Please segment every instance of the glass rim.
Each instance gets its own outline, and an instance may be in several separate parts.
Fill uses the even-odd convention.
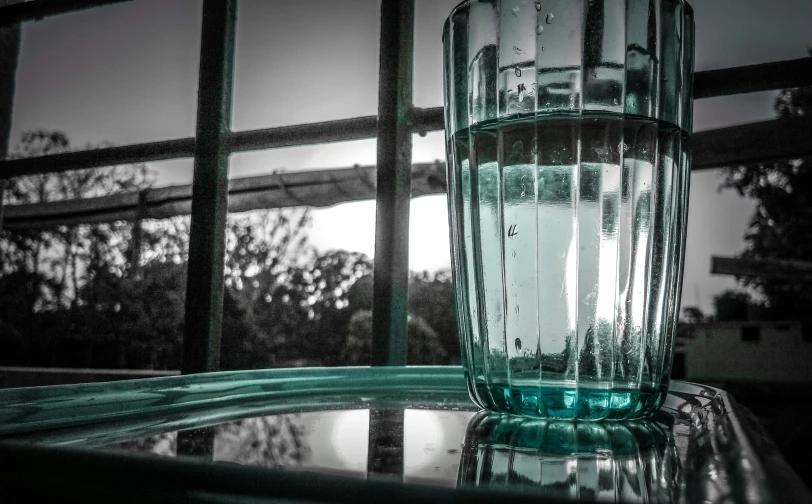
[[[451,19],[457,12],[471,3],[471,0],[461,0],[451,11],[447,17],[444,23],[443,34],[442,38],[444,39],[447,26],[450,22]],[[673,1],[678,2],[683,4],[687,10],[687,14],[691,15],[693,17],[694,13],[694,9],[688,0],[658,0],[661,1]]]

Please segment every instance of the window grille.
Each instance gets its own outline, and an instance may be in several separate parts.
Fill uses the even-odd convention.
[[[193,186],[168,189],[152,189],[142,193],[41,205],[9,206],[4,214],[0,201],[0,224],[12,228],[136,218],[140,216],[164,217],[160,205],[170,196],[183,201],[192,217],[186,307],[183,373],[215,371],[218,367],[223,291],[223,266],[224,230],[229,195],[236,211],[253,210],[251,197],[277,191],[276,208],[295,204],[285,199],[294,179],[298,191],[310,191],[327,204],[375,196],[377,201],[372,357],[374,365],[402,365],[406,363],[409,199],[416,195],[445,192],[443,164],[411,165],[411,134],[443,129],[443,108],[420,109],[412,106],[414,0],[382,0],[380,34],[379,115],[334,121],[237,132],[230,131],[237,0],[203,0],[203,15],[196,137],[20,159],[0,161],[0,177],[4,178],[122,164],[195,157]],[[773,120],[697,133],[693,138],[693,170],[705,169],[740,163],[764,162],[812,155],[812,117]],[[295,173],[228,183],[229,155],[236,152],[360,139],[378,137],[377,167],[357,167],[326,172]],[[696,73],[694,94],[697,99],[812,85],[812,57],[802,59]],[[131,0],[34,0],[0,6],[0,65],[5,65],[6,81],[0,83],[0,89],[13,89],[13,70],[19,48],[19,24],[59,14]],[[0,158],[7,152],[12,99],[0,100]],[[349,196],[339,185],[350,179],[363,182],[368,189]]]

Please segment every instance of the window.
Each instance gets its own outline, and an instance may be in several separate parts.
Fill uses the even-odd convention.
[[[741,328],[741,338],[743,342],[750,343],[758,343],[761,339],[761,328],[757,326],[747,326]]]

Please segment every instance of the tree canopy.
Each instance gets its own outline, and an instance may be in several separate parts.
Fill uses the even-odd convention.
[[[3,230],[0,242],[0,365],[156,369],[180,369],[190,225],[188,216],[169,219],[62,226],[39,230]],[[221,355],[222,369],[241,369],[309,365],[368,365],[371,340],[371,309],[372,261],[361,253],[339,250],[319,252],[308,243],[310,212],[308,208],[288,208],[229,215],[226,238],[224,310]],[[459,345],[454,323],[451,280],[448,272],[412,274],[409,332],[410,338],[409,364],[437,364],[459,362]],[[32,203],[97,196],[144,189],[155,183],[156,175],[142,164],[13,178],[4,192],[7,204]],[[40,130],[25,133],[13,155],[17,157],[38,156],[72,149],[67,135],[58,131]]]
[[[778,162],[728,167],[724,169],[722,188],[736,191],[740,195],[754,200],[756,207],[744,237],[746,248],[739,257],[753,259],[775,259],[812,261],[812,157]],[[808,307],[812,301],[812,289],[805,283],[765,278],[752,277],[739,279],[742,285],[755,290],[763,296],[763,316],[775,319],[809,320]],[[780,117],[795,117],[812,115],[812,88],[784,89],[776,99],[775,108]],[[724,304],[726,299],[736,300],[739,304],[742,300],[731,295],[723,295],[718,301]]]

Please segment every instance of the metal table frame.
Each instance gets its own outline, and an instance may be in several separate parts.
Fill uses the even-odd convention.
[[[131,494],[145,500],[168,498],[181,492],[192,500],[202,502],[234,502],[225,498],[291,498],[322,502],[371,499],[394,494],[396,501],[480,502],[484,492],[433,489],[376,481],[358,481],[324,475],[271,471],[247,467],[235,468],[188,459],[166,460],[129,454],[125,455],[89,450],[159,432],[200,428],[240,418],[278,414],[352,408],[369,408],[373,411],[389,411],[428,403],[439,409],[475,409],[467,394],[462,368],[449,366],[409,367],[310,368],[210,373],[106,383],[0,390],[0,460],[5,467],[0,472],[0,489],[16,489],[32,496],[55,498],[70,491],[90,491],[90,495]],[[673,383],[661,412],[674,418],[671,429],[685,476],[684,496],[687,502],[724,499],[740,502],[808,502],[812,497],[750,415],[722,390],[678,381]],[[372,473],[376,455],[370,438],[369,468]],[[522,502],[526,496],[512,493],[510,498]],[[486,499],[500,497],[488,490]]]

